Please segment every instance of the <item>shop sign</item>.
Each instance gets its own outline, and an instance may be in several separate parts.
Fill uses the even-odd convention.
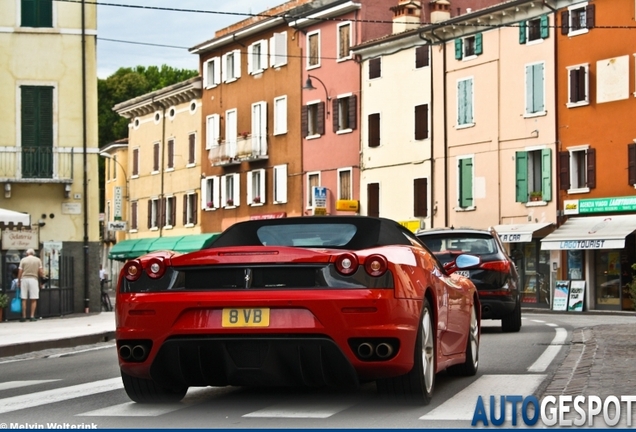
[[[518,242],[523,243],[532,241],[532,233],[504,233],[498,235],[503,243],[513,243]]]
[[[108,230],[111,231],[127,231],[127,221],[109,221],[108,224]]]
[[[272,219],[285,218],[286,216],[286,212],[277,212],[275,213],[270,213],[266,214],[254,215],[250,216],[249,220],[257,220]]]
[[[117,221],[121,220],[122,216],[122,187],[120,186],[115,186],[114,189],[114,219]]]
[[[418,220],[414,221],[398,221],[399,224],[405,227],[414,233],[418,231],[420,228],[420,222],[421,221]]]
[[[571,281],[570,284],[569,296],[568,307],[567,311],[575,311],[579,312],[583,310],[583,304],[585,289],[585,281]]]
[[[562,281],[557,281],[553,292],[552,305],[552,310],[559,311],[563,311],[567,310],[569,294],[569,287],[570,281],[566,280],[560,280]]]
[[[578,200],[578,213],[583,214],[609,212],[623,212],[636,211],[636,196],[627,196],[625,197],[602,198],[596,199],[582,199]]]
[[[574,215],[579,214],[579,200],[564,200],[564,214],[567,215]]]
[[[6,230],[2,232],[2,250],[25,250],[30,248],[34,249],[38,249],[38,244],[39,244],[37,231],[20,231]]]

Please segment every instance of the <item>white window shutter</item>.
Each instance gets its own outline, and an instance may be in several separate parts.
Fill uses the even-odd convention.
[[[241,54],[240,50],[234,50],[233,53],[234,57],[235,71],[235,78],[237,78],[237,79],[241,77]]]
[[[263,70],[267,69],[268,65],[268,45],[266,40],[262,40],[261,42],[260,40],[261,52],[260,56],[261,58],[260,65]]]
[[[233,192],[234,196],[233,198],[235,207],[240,205],[240,175],[237,173],[234,174],[232,174],[234,180],[233,181]]]
[[[247,202],[248,204],[252,203],[253,199],[252,188],[254,171],[249,171],[247,174]]]
[[[205,209],[207,206],[207,180],[208,179],[205,178],[201,179],[201,198],[200,196],[201,202],[201,209]]]
[[[273,37],[270,40],[270,61],[271,67],[279,67],[287,64],[287,35],[286,31],[281,33],[274,33]]]
[[[252,44],[247,47],[247,70],[250,75],[254,72],[253,67],[254,69],[252,57],[254,49],[254,44]]]
[[[227,58],[228,54],[223,54],[221,58],[221,78],[222,82],[227,82],[228,77],[227,76],[227,69],[226,71],[227,65]]]
[[[259,170],[260,174],[259,178],[260,184],[259,183],[260,202],[265,204],[266,200],[266,184],[265,179],[266,173],[265,169],[261,169]]]
[[[287,165],[280,165],[274,167],[275,175],[275,194],[274,199],[275,203],[287,203]]]
[[[215,65],[214,70],[214,74],[213,78],[214,82],[214,86],[220,84],[221,80],[221,64],[220,59],[219,57],[215,57],[211,60],[213,61]]]
[[[208,88],[209,83],[209,79],[208,78],[209,72],[208,72],[210,60],[207,61],[203,63],[203,88]]]

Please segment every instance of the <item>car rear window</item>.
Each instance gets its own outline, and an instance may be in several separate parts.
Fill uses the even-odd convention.
[[[341,247],[349,243],[357,232],[356,226],[352,224],[319,224],[311,223],[313,224],[281,225],[273,225],[263,226],[257,229],[256,233],[261,243],[266,246],[285,246],[308,247]]]
[[[424,235],[419,237],[432,252],[441,252],[446,251],[466,253],[476,255],[484,255],[496,253],[498,252],[496,241],[491,236],[470,234],[463,235],[442,236]]]

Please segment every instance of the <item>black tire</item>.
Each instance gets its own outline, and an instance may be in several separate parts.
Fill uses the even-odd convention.
[[[184,387],[176,389],[168,389],[161,387],[151,380],[142,379],[131,376],[121,371],[122,380],[126,392],[130,399],[138,403],[173,403],[181,401],[189,388],[184,386]]]
[[[466,359],[464,363],[449,367],[447,371],[451,376],[474,376],[477,372],[479,361],[479,348],[480,338],[479,323],[477,317],[478,315],[476,310],[477,304],[472,307],[467,341],[466,354]]]
[[[425,298],[414,351],[414,364],[412,370],[407,374],[393,378],[383,379],[376,381],[378,392],[394,400],[422,405],[426,405],[430,403],[434,389],[436,360],[435,331],[434,321],[431,307]]]
[[[518,301],[512,313],[502,318],[502,325],[501,323],[502,332],[519,332],[522,324],[521,315],[521,307]]]

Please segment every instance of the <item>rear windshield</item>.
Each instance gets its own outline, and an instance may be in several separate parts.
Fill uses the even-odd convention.
[[[335,248],[344,246],[350,242],[357,231],[356,225],[350,224],[334,224],[326,223],[324,224],[273,225],[259,227],[256,232],[261,243],[266,246],[287,246],[329,248]]]
[[[475,255],[484,255],[497,253],[498,251],[495,239],[487,235],[463,234],[465,235],[458,234],[451,236],[444,236],[424,235],[419,237],[432,252],[439,252],[448,251],[462,253],[467,253]]]

